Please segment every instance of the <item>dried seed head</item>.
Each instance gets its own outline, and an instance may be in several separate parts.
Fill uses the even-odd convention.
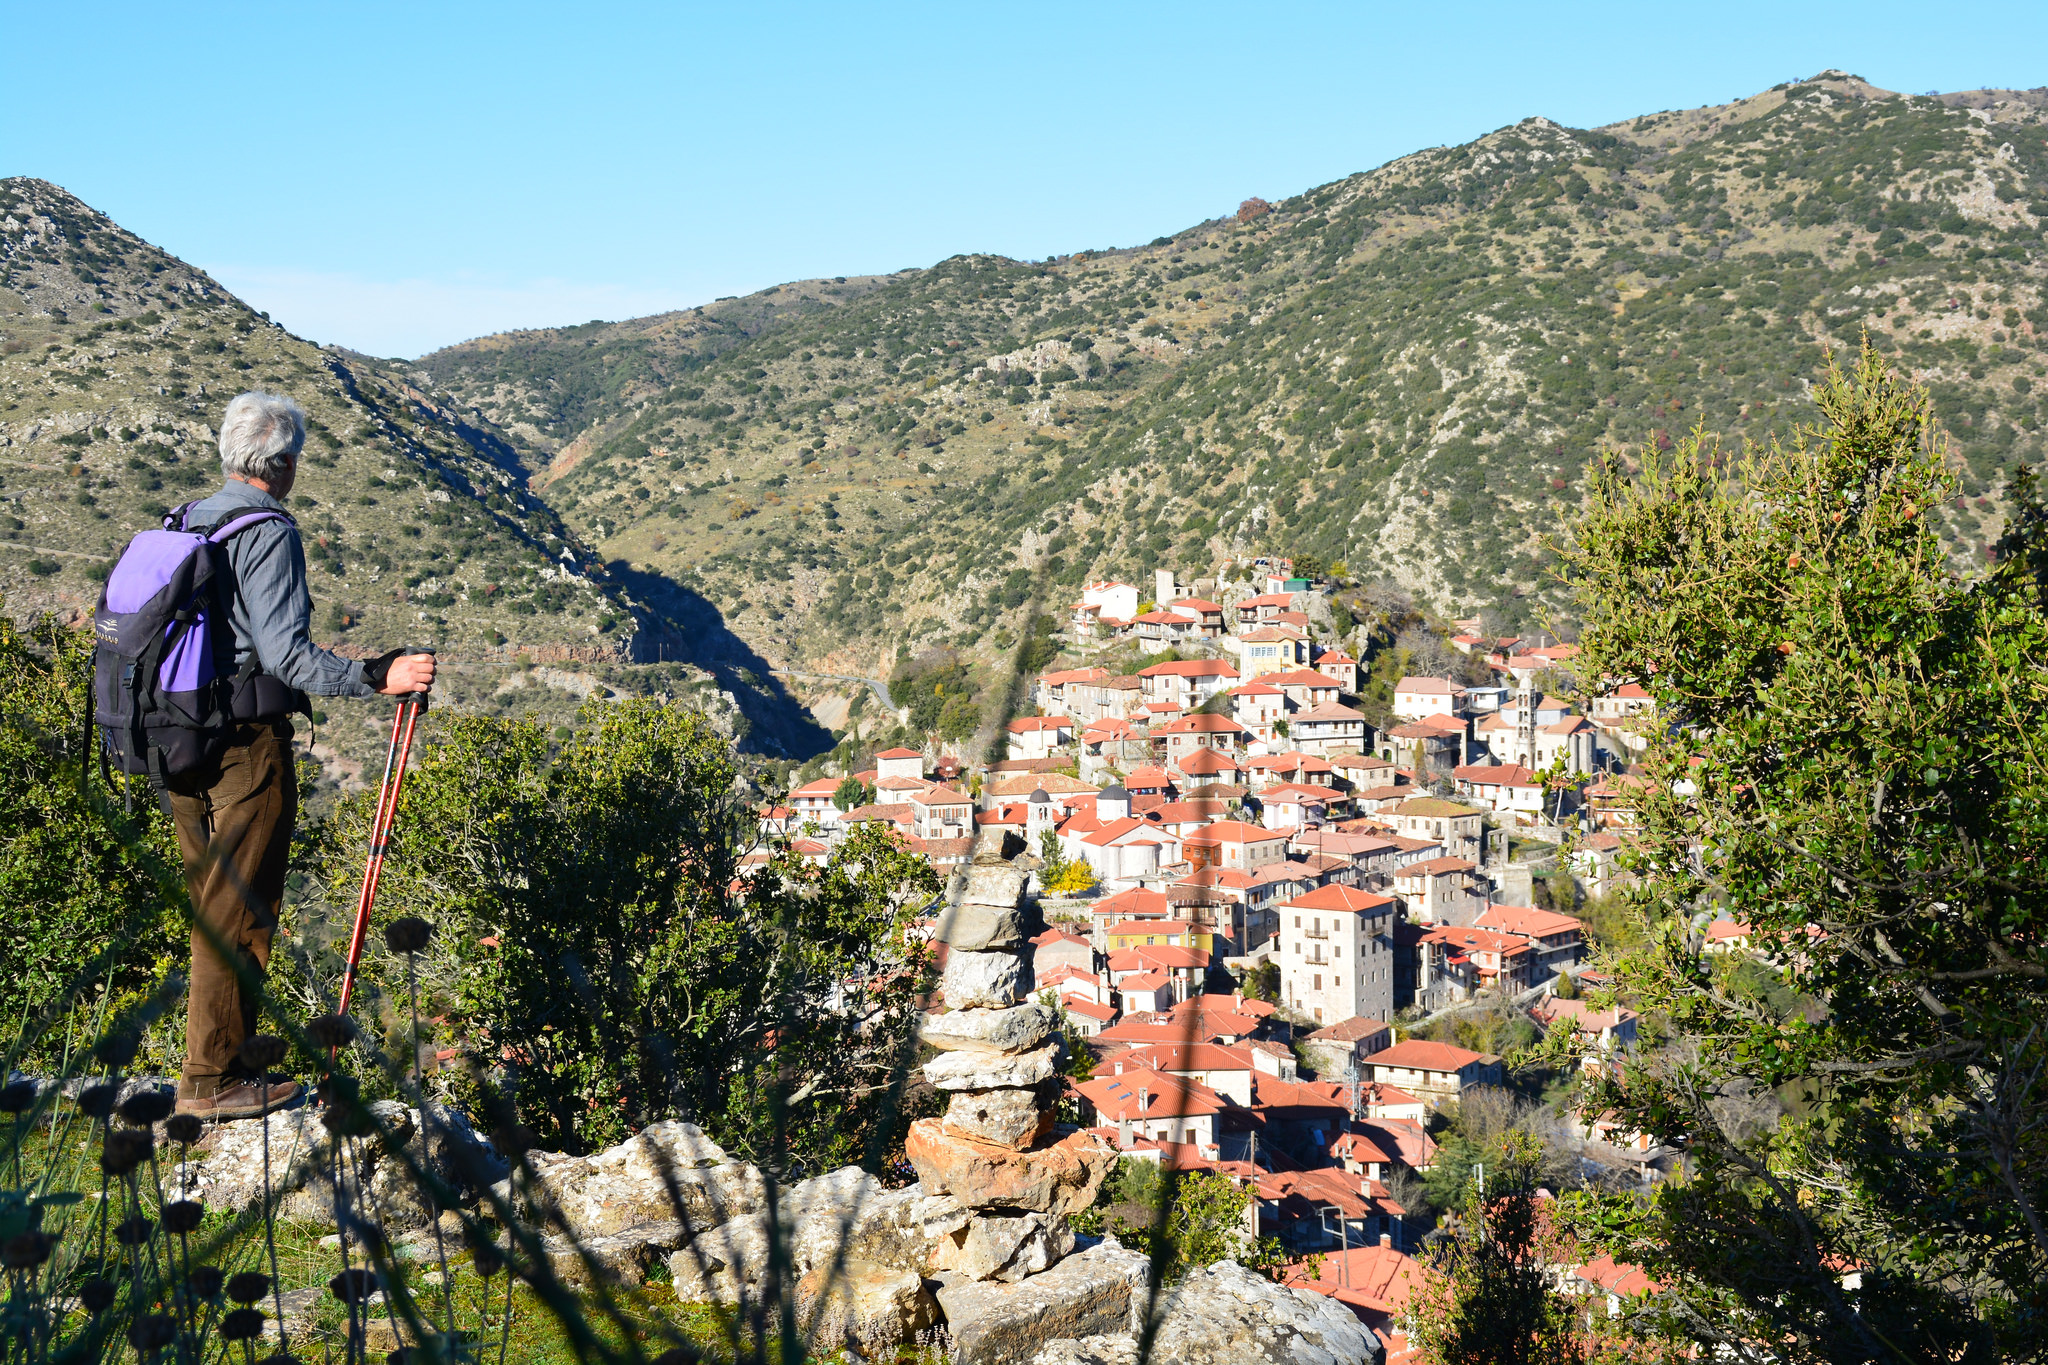
[[[169,1140],[185,1145],[195,1142],[202,1136],[204,1125],[197,1116],[189,1114],[176,1114],[166,1121],[166,1134]]]
[[[139,1353],[146,1353],[162,1349],[172,1343],[176,1335],[176,1323],[171,1316],[163,1314],[151,1314],[138,1317],[131,1323],[127,1336],[130,1345]]]
[[[126,1068],[132,1063],[139,1049],[139,1037],[127,1032],[116,1032],[106,1036],[95,1045],[94,1052],[97,1058],[106,1065],[117,1070]]]
[[[54,1250],[56,1238],[46,1232],[35,1230],[9,1237],[0,1246],[0,1264],[10,1270],[32,1269],[43,1264]]]
[[[256,1074],[266,1074],[284,1060],[288,1050],[285,1040],[274,1035],[256,1034],[244,1040],[239,1050],[239,1058],[245,1069]]]
[[[354,1039],[356,1031],[352,1021],[344,1015],[329,1014],[310,1019],[306,1025],[306,1032],[319,1047],[331,1049],[338,1049],[347,1045]]]
[[[250,1340],[258,1336],[263,1330],[265,1315],[258,1309],[251,1307],[241,1307],[231,1311],[222,1319],[218,1331],[222,1339],[228,1341]]]
[[[472,1244],[473,1265],[478,1274],[487,1279],[493,1276],[504,1266],[504,1256],[496,1245],[486,1240],[479,1239]]]
[[[22,1079],[0,1087],[0,1112],[17,1115],[33,1106],[37,1091],[36,1082]]]
[[[116,1288],[110,1280],[101,1276],[94,1276],[87,1279],[80,1285],[79,1294],[80,1301],[90,1315],[102,1312],[114,1302],[116,1295]]]
[[[222,1291],[225,1279],[225,1273],[217,1267],[202,1265],[193,1267],[188,1274],[187,1283],[193,1294],[201,1299],[210,1301],[218,1298]]]
[[[392,952],[409,954],[424,951],[430,944],[434,931],[432,924],[420,918],[408,916],[392,922],[385,931],[386,943]]]
[[[334,1297],[346,1303],[356,1303],[365,1300],[378,1289],[377,1275],[367,1269],[353,1268],[339,1273],[330,1280],[328,1286]]]
[[[190,1200],[180,1200],[164,1205],[161,1210],[163,1226],[168,1233],[177,1234],[190,1233],[198,1228],[204,1217],[204,1207],[201,1202]]]
[[[148,1127],[164,1120],[171,1114],[175,1106],[173,1095],[162,1091],[149,1090],[133,1092],[117,1106],[117,1111],[124,1120],[139,1127]]]
[[[153,1222],[140,1214],[136,1214],[116,1225],[114,1231],[117,1242],[126,1246],[138,1246],[148,1241],[155,1226]]]
[[[78,1105],[81,1111],[91,1118],[104,1120],[110,1115],[119,1096],[119,1087],[109,1083],[99,1083],[85,1088],[78,1097]]]
[[[108,1132],[103,1143],[101,1165],[104,1172],[112,1176],[124,1175],[149,1159],[154,1152],[154,1139],[149,1129],[122,1129]]]
[[[243,1271],[229,1278],[226,1284],[226,1292],[229,1299],[242,1304],[253,1303],[268,1293],[270,1285],[269,1277],[261,1272]]]

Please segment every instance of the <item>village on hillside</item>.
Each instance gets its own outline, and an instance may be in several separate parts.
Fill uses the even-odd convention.
[[[1089,583],[1063,623],[1072,665],[1033,678],[1030,713],[1007,722],[1007,758],[985,763],[902,745],[879,751],[859,771],[802,784],[761,814],[762,833],[819,863],[851,829],[879,822],[957,881],[980,848],[1000,847],[1026,868],[1047,927],[1034,941],[1035,998],[1058,1007],[1097,1063],[1088,1079],[1067,1081],[1070,1111],[1129,1155],[1225,1176],[1255,1192],[1256,1235],[1277,1237],[1291,1255],[1325,1257],[1295,1277],[1391,1333],[1420,1232],[1392,1188],[1432,1170],[1436,1115],[1472,1087],[1504,1085],[1504,1057],[1410,1034],[1418,1024],[1488,1002],[1507,1002],[1544,1029],[1575,1029],[1587,1067],[1604,1066],[1637,1043],[1634,1011],[1590,1006],[1576,986],[1598,984],[1579,919],[1536,904],[1536,887],[1563,881],[1588,897],[1616,889],[1653,701],[1633,682],[1592,691],[1587,713],[1543,689],[1570,681],[1576,645],[1480,635],[1472,620],[1447,642],[1469,662],[1461,676],[1400,676],[1378,727],[1360,710],[1361,666],[1327,627],[1326,591],[1281,560],[1259,560],[1251,587],[1211,601],[1160,570],[1149,600],[1124,581]],[[1579,1121],[1587,1156],[1647,1181],[1668,1154],[1595,1114]],[[1585,1267],[1585,1293],[1605,1295],[1627,1267]],[[1125,673],[1084,660],[1133,656],[1157,661]],[[1716,924],[1715,945],[1739,948],[1740,926]]]

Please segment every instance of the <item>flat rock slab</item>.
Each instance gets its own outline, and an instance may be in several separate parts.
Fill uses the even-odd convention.
[[[969,1208],[997,1208],[1069,1215],[1091,1206],[1102,1181],[1115,1164],[1117,1153],[1094,1134],[1079,1130],[1044,1146],[1018,1151],[945,1133],[941,1120],[928,1118],[913,1122],[906,1140],[906,1153],[926,1193],[948,1195]]]
[[[1044,1346],[1058,1340],[1115,1334],[1129,1330],[1133,1303],[1142,1297],[1149,1263],[1142,1255],[1105,1244],[1066,1258],[1048,1270],[1013,1284],[990,1281],[954,1283],[940,1289],[937,1296],[953,1342],[954,1360],[961,1365],[1028,1365]]]
[[[947,1052],[925,1064],[921,1072],[928,1083],[940,1090],[973,1090],[1018,1089],[1035,1086],[1055,1076],[1065,1058],[1064,1041],[1057,1038],[1037,1050],[1012,1056],[973,1052]]]
[[[1059,1031],[1058,1011],[1043,1005],[1031,1004],[1002,1009],[963,1009],[927,1017],[919,1029],[922,1042],[944,1051],[997,1055],[1014,1055],[1038,1048]]]
[[[951,908],[942,915],[935,936],[957,951],[970,952],[1015,948],[1024,942],[1024,911],[1014,897],[999,904],[977,903],[971,898],[976,894],[975,876],[979,873],[1001,872],[1021,888],[1024,872],[1020,869],[1004,868],[975,868],[969,875],[968,898],[963,904]]]

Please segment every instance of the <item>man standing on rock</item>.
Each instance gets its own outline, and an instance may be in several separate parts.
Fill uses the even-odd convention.
[[[266,968],[285,882],[296,811],[297,786],[289,715],[308,710],[307,694],[360,697],[428,692],[436,677],[434,656],[392,651],[368,662],[347,659],[316,647],[309,638],[312,606],[300,534],[288,516],[260,519],[225,540],[228,580],[221,592],[234,638],[236,678],[228,745],[215,762],[167,781],[194,917],[185,1058],[178,1088],[177,1111],[209,1119],[248,1119],[276,1109],[297,1095],[298,1085],[240,1074],[240,1045],[255,1029],[258,1005],[216,943],[259,977]],[[214,527],[256,510],[283,513],[305,437],[303,410],[288,398],[250,391],[228,403],[218,436],[225,487],[186,510],[185,529]]]

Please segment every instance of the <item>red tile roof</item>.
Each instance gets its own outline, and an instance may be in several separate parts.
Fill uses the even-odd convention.
[[[1072,1089],[1088,1100],[1105,1122],[1114,1123],[1127,1117],[1133,1121],[1216,1114],[1227,1107],[1228,1102],[1214,1090],[1192,1079],[1142,1068],[1119,1075],[1098,1076],[1072,1085]],[[1140,1089],[1146,1092],[1141,1105]]]
[[[1170,912],[1166,896],[1160,892],[1140,887],[1122,892],[1094,903],[1089,910],[1091,918],[1112,917],[1120,918],[1165,916]]]
[[[1394,904],[1391,897],[1371,894],[1336,882],[1313,889],[1284,903],[1287,908],[1324,912],[1374,913]]]
[[[1178,760],[1178,767],[1183,774],[1191,776],[1218,775],[1225,772],[1235,773],[1240,769],[1236,761],[1212,749],[1200,748]]]
[[[1183,660],[1158,663],[1140,670],[1137,676],[1144,677],[1172,675],[1192,678],[1199,677],[1238,677],[1238,670],[1224,660]]]
[[[1244,732],[1244,728],[1229,717],[1198,712],[1156,728],[1153,735]]]
[[[1446,1073],[1454,1073],[1475,1063],[1497,1063],[1501,1058],[1491,1054],[1479,1054],[1450,1044],[1434,1041],[1412,1039],[1398,1043],[1365,1059],[1366,1065]]]
[[[1529,906],[1491,904],[1474,922],[1478,926],[1538,938],[1581,933],[1581,922],[1573,917]]]

